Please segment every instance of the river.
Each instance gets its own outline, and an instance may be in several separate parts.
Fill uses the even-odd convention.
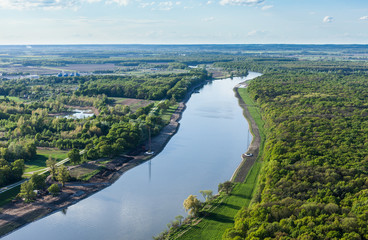
[[[229,179],[241,161],[241,154],[247,150],[247,142],[248,124],[244,116],[233,91],[233,87],[241,82],[262,75],[251,71],[247,77],[212,81],[200,89],[198,93],[193,94],[188,102],[180,123],[179,131],[175,134],[161,153],[150,161],[143,164],[127,172],[111,186],[83,200],[63,211],[58,212],[28,225],[4,237],[7,240],[51,239],[55,240],[76,239],[130,239],[141,240],[151,239],[166,228],[166,224],[175,219],[175,216],[180,215],[186,216],[183,206],[183,201],[191,194],[197,195],[202,200],[199,190],[212,190],[216,194],[218,184]]]

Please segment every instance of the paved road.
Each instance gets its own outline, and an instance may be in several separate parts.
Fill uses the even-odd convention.
[[[29,180],[29,178],[27,178],[20,181],[4,187],[0,189],[0,194],[16,187]],[[39,173],[38,174],[40,175],[45,173],[49,171],[50,170],[48,167],[46,168],[32,172],[27,172],[27,174]],[[59,166],[69,161],[71,159],[67,158],[57,163],[56,166]],[[85,153],[85,150],[80,151],[80,153],[81,155]]]

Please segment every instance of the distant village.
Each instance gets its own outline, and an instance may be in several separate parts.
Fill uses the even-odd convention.
[[[76,72],[72,73],[68,74],[70,73],[65,73],[61,72],[56,76],[61,77],[69,77],[80,76],[80,73]]]
[[[10,73],[12,74],[6,73],[1,73],[0,71],[0,79],[4,80],[17,79],[39,79],[40,77],[40,75],[33,75],[25,73]],[[77,77],[82,75],[78,72],[66,73],[64,72],[60,72],[55,75],[48,75],[48,76],[67,77]]]

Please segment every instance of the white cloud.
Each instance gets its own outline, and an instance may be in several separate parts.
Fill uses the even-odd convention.
[[[29,9],[39,8],[44,9],[56,9],[71,8],[75,8],[79,6],[80,2],[81,1],[73,0],[0,0],[0,8],[7,9],[14,9],[18,10]]]
[[[273,5],[266,5],[262,7],[262,10],[267,10],[273,8]]]
[[[115,3],[121,6],[127,6],[129,4],[129,0],[110,0],[106,2],[110,4],[111,3]]]
[[[248,6],[260,4],[264,2],[264,0],[221,0],[220,3],[222,5],[237,5]]]
[[[89,4],[100,2],[104,2],[108,4],[117,4],[121,6],[125,6],[129,4],[130,0],[0,0],[0,9],[13,9],[17,10],[32,9],[56,10],[65,9],[73,9],[75,10],[79,8],[83,2],[86,3],[91,3]]]
[[[329,23],[333,21],[334,20],[333,17],[329,16],[325,16],[327,17],[324,17],[323,22],[325,23]]]
[[[210,22],[214,20],[216,18],[212,17],[207,17],[209,18],[204,18],[203,21],[208,22]]]
[[[159,1],[157,10],[159,10],[168,11],[172,9],[174,4],[172,1],[168,1],[164,2],[160,2]]]
[[[368,16],[363,16],[359,19],[362,20],[368,20]]]
[[[146,2],[144,3],[140,3],[140,5],[142,8],[149,7],[155,5],[155,2]]]
[[[86,0],[86,2],[91,3],[100,2],[102,0]]]
[[[208,1],[207,4],[208,5],[212,4],[213,2],[212,1]]]
[[[250,37],[256,36],[263,35],[267,32],[266,31],[260,30],[253,30],[249,32],[248,31],[247,36]]]

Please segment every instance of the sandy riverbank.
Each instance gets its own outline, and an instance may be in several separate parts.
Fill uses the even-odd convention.
[[[248,148],[247,153],[251,153],[254,155],[247,157],[242,155],[242,161],[238,167],[235,171],[230,181],[237,182],[244,182],[245,179],[249,171],[252,167],[256,160],[259,154],[259,151],[261,140],[258,127],[255,121],[252,117],[248,110],[247,106],[239,94],[237,89],[247,87],[247,81],[239,84],[234,88],[235,94],[239,101],[239,105],[243,108],[243,114],[246,118],[250,127],[251,132],[253,137],[252,141]]]

